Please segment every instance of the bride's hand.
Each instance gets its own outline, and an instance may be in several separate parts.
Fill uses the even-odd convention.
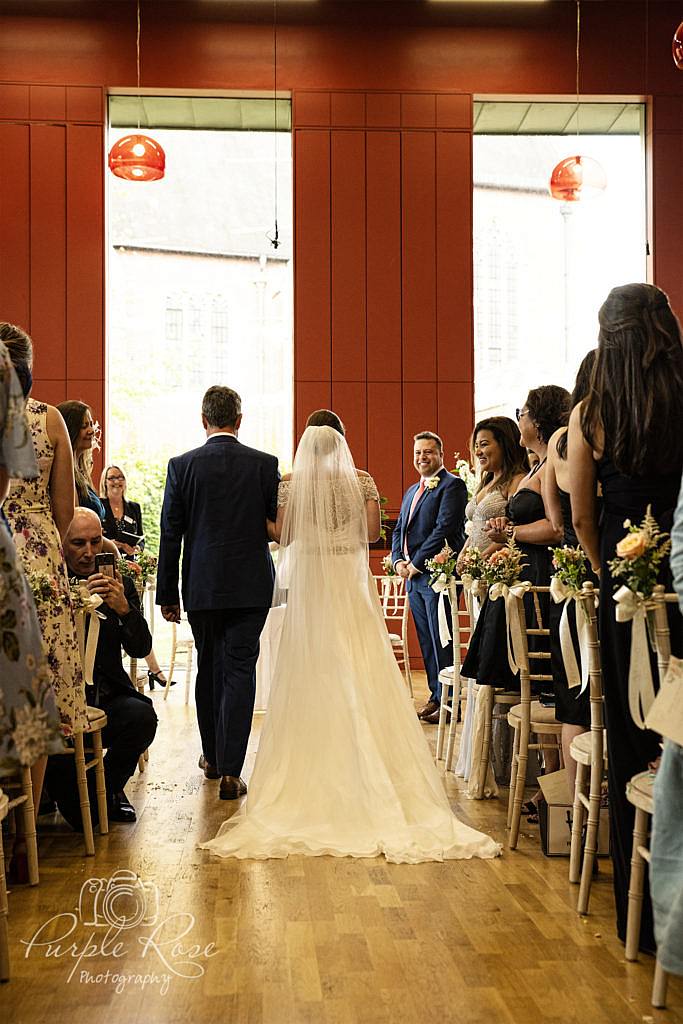
[[[506,543],[507,539],[506,529],[510,521],[506,516],[499,516],[487,520],[484,529],[490,541],[500,543]]]

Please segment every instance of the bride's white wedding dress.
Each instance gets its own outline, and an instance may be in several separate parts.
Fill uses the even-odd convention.
[[[391,862],[413,862],[499,855],[500,847],[492,838],[464,825],[453,814],[391,649],[376,588],[368,569],[366,499],[378,497],[372,478],[358,475],[344,438],[330,427],[308,427],[304,433],[295,460],[291,481],[281,483],[279,504],[286,505],[278,567],[277,602],[287,591],[287,604],[270,701],[245,805],[222,825],[216,837],[202,846],[221,857],[271,859],[291,854],[372,857],[382,854]]]

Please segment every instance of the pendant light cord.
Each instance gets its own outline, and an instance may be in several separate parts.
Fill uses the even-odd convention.
[[[142,99],[140,92],[140,47],[141,21],[140,0],[137,0],[137,24],[136,47],[136,61],[137,81],[138,103],[138,133],[140,132]]]
[[[274,124],[274,234],[268,237],[274,249],[277,250],[279,246],[278,217],[278,111],[277,88],[277,0],[273,0],[273,102]]]
[[[576,0],[576,107],[577,129],[577,148],[580,135],[580,47],[581,21],[580,0]]]

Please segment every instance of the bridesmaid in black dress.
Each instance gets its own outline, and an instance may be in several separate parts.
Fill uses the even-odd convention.
[[[683,467],[683,348],[680,327],[664,293],[652,285],[632,284],[612,289],[599,314],[598,353],[588,396],[571,414],[569,433],[570,484],[575,531],[594,568],[601,576],[599,621],[607,732],[611,840],[618,937],[625,938],[634,810],[624,795],[628,780],[659,756],[659,736],[636,726],[629,713],[628,690],[631,623],[617,623],[613,595],[619,584],[611,577],[607,563],[615,554],[615,547],[625,534],[624,519],[640,522],[649,504],[661,530],[671,529]],[[639,948],[652,952],[655,948],[651,905],[646,883]],[[683,620],[675,607],[669,606],[672,653],[683,654]],[[596,509],[596,479],[602,484],[603,504],[599,526]],[[672,589],[667,559],[662,563],[661,582]]]
[[[551,598],[549,612],[551,667],[555,700],[555,718],[562,723],[562,740],[563,757],[566,768],[569,793],[573,801],[576,772],[576,763],[570,755],[571,741],[590,727],[590,691],[588,687],[581,693],[579,688],[569,689],[560,642],[560,622],[566,603],[555,603]],[[548,447],[548,455],[543,484],[543,497],[547,515],[555,527],[563,531],[562,545],[573,547],[580,545],[573,527],[569,483],[569,467],[567,461],[567,427],[562,427],[552,435]],[[572,409],[588,396],[591,376],[597,354],[593,349],[584,358],[579,368],[571,400]],[[576,622],[576,604],[571,600],[567,607],[567,615],[578,665],[580,660]],[[591,570],[588,578],[597,589],[599,580]]]
[[[521,481],[508,504],[508,516],[490,520],[488,533],[492,542],[505,543],[513,532],[525,564],[520,577],[536,585],[548,585],[551,568],[549,545],[560,543],[561,531],[554,528],[546,516],[541,491],[546,462],[548,441],[554,432],[568,421],[570,394],[561,387],[550,385],[531,390],[524,405],[517,413],[520,430],[520,445],[538,454],[539,461]],[[463,676],[475,679],[481,685],[491,685],[513,690],[519,687],[518,675],[512,673],[507,658],[506,623],[504,601],[485,601],[472,637],[462,671]],[[525,602],[528,622],[536,624],[532,597],[526,597]],[[547,601],[541,601],[541,611],[545,619],[548,610]]]

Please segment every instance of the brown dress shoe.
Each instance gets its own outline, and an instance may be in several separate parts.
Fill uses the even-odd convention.
[[[203,771],[204,775],[207,780],[216,780],[221,777],[216,767],[208,762],[203,754],[199,758],[198,766]]]
[[[440,709],[427,716],[422,716],[422,721],[431,724],[438,724],[440,717]],[[450,711],[446,710],[445,713],[445,721],[447,724],[450,720]]]
[[[437,701],[430,700],[421,710],[418,714],[418,718],[425,719],[436,712],[438,713],[440,705]]]
[[[220,790],[219,795],[221,800],[230,800],[237,799],[247,793],[247,786],[241,778],[230,776],[222,776],[220,784]]]

